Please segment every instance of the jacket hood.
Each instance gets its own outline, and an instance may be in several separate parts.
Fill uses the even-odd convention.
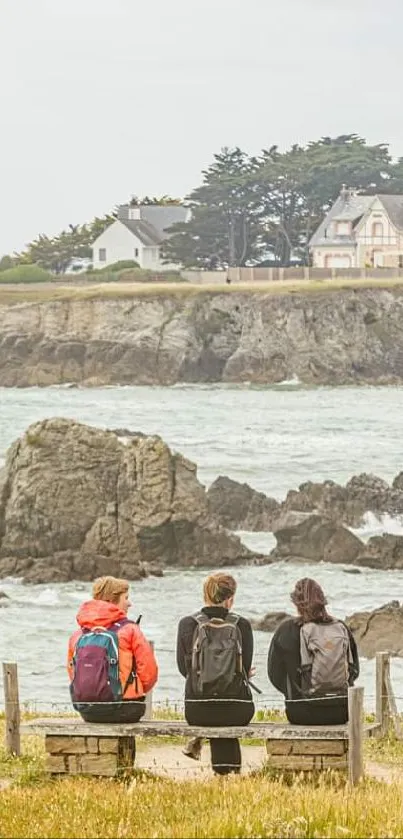
[[[126,618],[126,614],[115,604],[106,601],[93,599],[82,604],[76,618],[78,623],[81,628],[85,627],[92,628],[96,626],[109,627],[114,623]]]

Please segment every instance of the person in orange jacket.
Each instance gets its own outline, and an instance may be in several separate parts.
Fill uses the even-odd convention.
[[[83,603],[77,615],[79,627],[69,639],[67,668],[70,680],[70,690],[74,707],[87,722],[138,722],[145,712],[145,696],[155,685],[158,675],[158,669],[153,650],[137,623],[126,618],[131,605],[129,598],[129,582],[105,575],[93,582],[93,599]]]

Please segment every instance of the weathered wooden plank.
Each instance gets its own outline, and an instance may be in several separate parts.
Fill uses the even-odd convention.
[[[348,764],[349,768],[349,780],[352,785],[358,784],[363,774],[363,704],[364,688],[360,687],[350,687],[348,691],[349,725],[349,760]]]
[[[11,754],[18,756],[20,755],[20,713],[17,664],[13,662],[4,662],[2,666],[5,706],[5,736],[6,750]]]
[[[348,767],[348,756],[347,752],[344,756],[328,755],[321,757],[323,771],[324,770],[328,769],[335,770],[340,770],[347,771]]]
[[[348,748],[348,741],[343,739],[337,740],[301,740],[297,739],[293,740],[283,740],[273,739],[266,741],[266,749],[268,754],[279,755],[299,755],[342,756],[347,754]]]
[[[51,754],[69,754],[86,753],[87,749],[86,738],[82,736],[61,736],[45,735],[45,751]]]
[[[119,749],[119,738],[115,737],[100,737],[98,740],[98,749],[99,753],[117,754]]]
[[[390,654],[387,652],[376,652],[376,719],[379,725],[379,736],[383,736],[387,734],[390,720],[387,687],[386,683],[388,675],[390,671]]]
[[[118,774],[118,764],[117,755],[111,754],[101,754],[99,755],[88,754],[80,756],[80,768],[76,774],[89,774],[99,776],[103,776],[112,777]]]
[[[41,719],[24,724],[20,729],[25,733],[33,733],[60,736],[66,735],[73,736],[123,737],[128,736],[169,736],[200,737],[208,739],[226,737],[254,738],[263,740],[272,739],[322,739],[331,740],[348,739],[348,726],[295,726],[279,723],[252,723],[247,726],[218,727],[198,726],[190,726],[184,721],[174,721],[156,720],[131,724],[95,724],[86,723],[80,720],[48,718],[50,719]]]
[[[123,770],[128,768],[130,769],[134,766],[136,751],[136,743],[134,737],[127,737],[125,738],[119,738],[118,764],[119,770]]]
[[[99,752],[99,738],[95,737],[87,737],[89,738],[85,738],[86,742],[86,751],[87,753],[91,753],[98,754]]]
[[[312,755],[271,755],[267,762],[267,765],[274,769],[285,770],[292,772],[320,770],[322,766],[320,757]]]
[[[54,774],[64,774],[68,772],[67,759],[66,755],[54,755],[48,754],[46,758],[46,768],[49,773]]]

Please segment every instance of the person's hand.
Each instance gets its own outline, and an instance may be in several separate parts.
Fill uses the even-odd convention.
[[[249,678],[253,677],[256,673],[256,667],[251,667],[249,670],[248,674],[248,678]]]

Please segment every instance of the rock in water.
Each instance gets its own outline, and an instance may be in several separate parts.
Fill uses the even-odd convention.
[[[269,612],[260,619],[251,619],[251,625],[254,630],[272,633],[286,620],[290,619],[294,616],[282,611],[275,611],[273,612]]]
[[[378,651],[388,651],[394,656],[403,656],[403,609],[397,600],[391,602],[373,611],[358,612],[346,618],[346,622],[355,637],[360,655],[372,659]]]
[[[219,567],[224,565],[264,561],[264,557],[247,549],[239,539],[211,521],[204,487],[198,482],[196,465],[179,454],[173,454],[160,437],[139,434],[124,441],[113,432],[91,427],[66,419],[51,419],[33,424],[8,450],[5,466],[0,474],[0,576],[17,575],[29,582],[65,581],[73,579],[90,580],[98,575],[109,574],[138,579],[162,567],[180,565],[204,565]]]
[[[280,506],[276,500],[267,496],[263,493],[255,490],[246,483],[242,484],[225,476],[219,476],[210,487],[207,494],[210,513],[221,525],[231,530],[262,531],[271,531],[274,519],[278,514]]]
[[[354,561],[364,546],[360,539],[347,529],[334,523],[333,521],[317,515],[312,515],[305,519],[299,524],[282,529],[275,532],[277,544],[270,554],[271,560],[301,561],[316,562],[349,563]]]

